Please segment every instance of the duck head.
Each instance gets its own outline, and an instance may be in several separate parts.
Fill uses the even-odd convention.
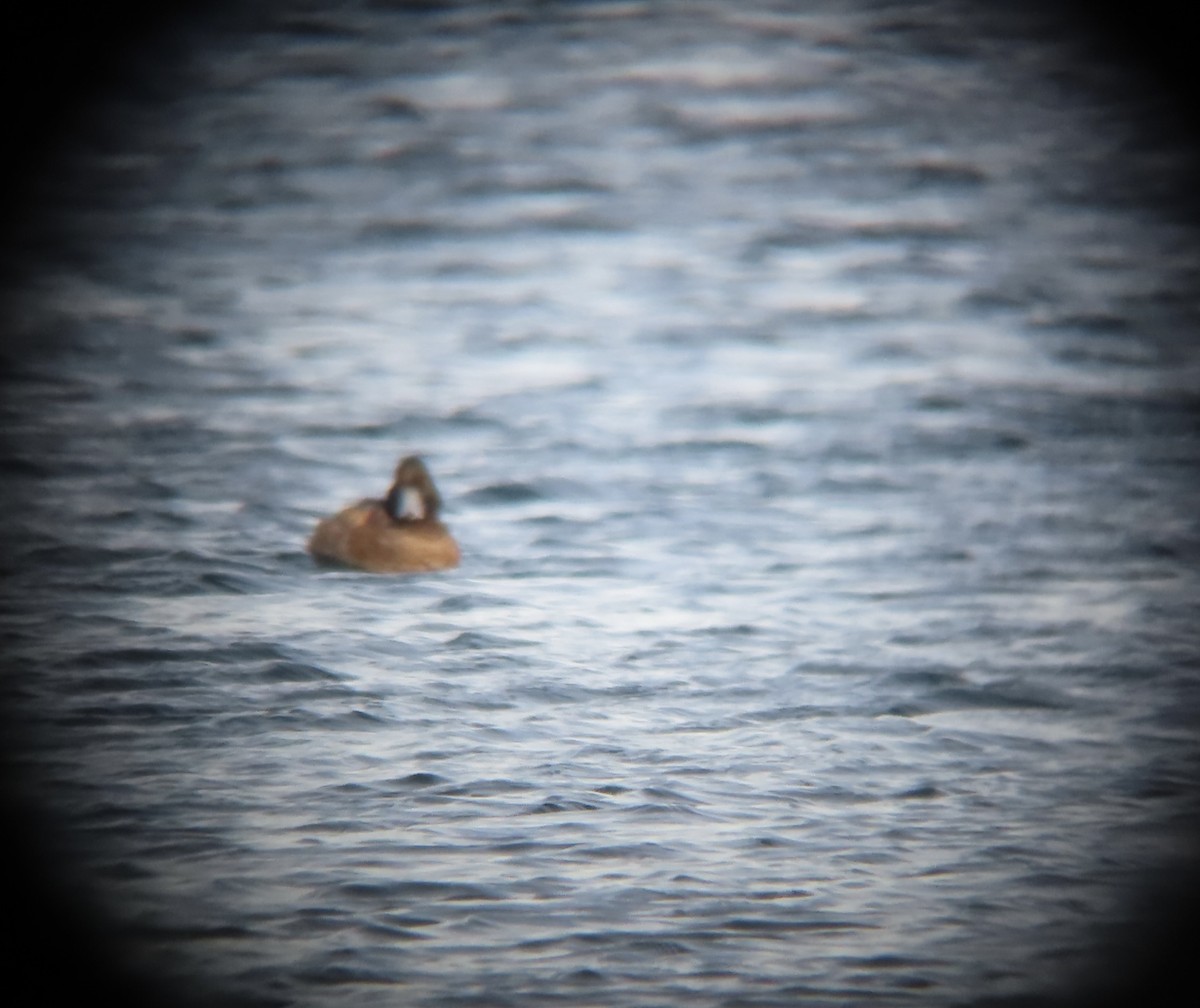
[[[395,471],[393,482],[385,499],[385,508],[389,516],[397,521],[436,520],[441,506],[441,499],[428,471],[419,457],[409,455],[399,462]]]

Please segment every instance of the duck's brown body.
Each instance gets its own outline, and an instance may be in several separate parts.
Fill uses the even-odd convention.
[[[410,457],[401,460],[388,495],[382,500],[362,500],[319,522],[306,547],[315,558],[376,573],[406,573],[447,569],[457,566],[460,560],[459,547],[444,524],[437,517],[441,502],[427,470],[418,458]]]

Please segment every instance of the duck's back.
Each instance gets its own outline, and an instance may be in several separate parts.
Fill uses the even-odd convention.
[[[308,543],[308,550],[315,557],[376,573],[397,573],[442,570],[457,566],[460,559],[459,548],[445,526],[435,519],[398,521],[390,517],[380,501],[364,500],[320,521]]]

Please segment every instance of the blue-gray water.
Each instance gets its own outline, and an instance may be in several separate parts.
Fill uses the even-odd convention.
[[[30,732],[15,756],[30,794],[69,824],[58,856],[97,896],[132,961],[179,984],[282,1007],[942,1005],[1051,992],[1093,972],[1097,948],[1117,947],[1130,896],[1183,858],[1192,828],[1199,693],[1196,243],[1164,195],[1185,167],[1136,91],[1053,17],[945,3],[624,3],[317,6],[197,26],[82,122],[69,160],[47,176],[30,280],[8,294],[5,697]],[[460,570],[404,579],[316,569],[302,549],[314,521],[350,500],[382,493],[397,456],[426,456],[465,554]]]

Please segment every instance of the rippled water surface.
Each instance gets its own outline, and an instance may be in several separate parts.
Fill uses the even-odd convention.
[[[1139,95],[1050,16],[933,3],[748,3],[582,3],[270,8],[187,31],[82,123],[74,156],[49,177],[26,282],[11,293],[7,434],[6,696],[33,730],[17,757],[32,791],[70,824],[62,854],[96,890],[136,963],[264,1005],[947,1005],[1049,991],[1088,966],[1136,885],[1180,856],[1200,768],[1193,739],[1198,705],[1195,286],[1199,253],[1164,195],[1185,168]],[[302,546],[317,517],[385,486],[397,456],[413,450],[429,461],[465,557],[458,571],[402,579],[315,568]]]

